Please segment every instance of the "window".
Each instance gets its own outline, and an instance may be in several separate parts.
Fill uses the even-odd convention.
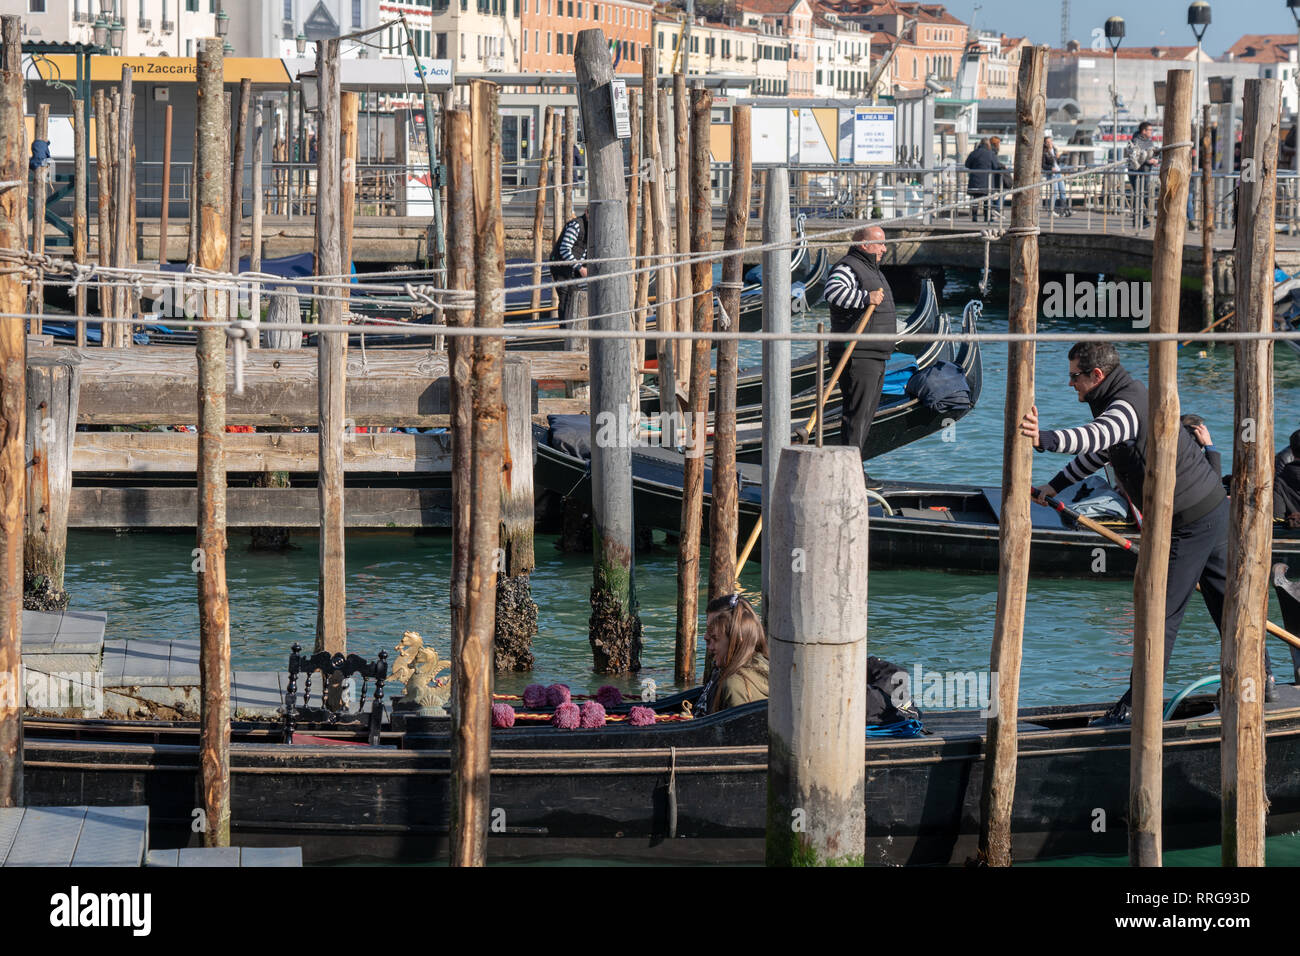
[[[521,31],[522,49],[523,54],[528,52],[527,35],[527,30]]]
[[[582,20],[584,12],[582,0],[577,3],[577,17]]]
[[[567,9],[567,14],[571,19],[574,15],[574,5],[573,0],[568,0]]]
[[[352,0],[351,8],[352,16],[352,28],[358,28],[362,26],[362,5],[361,0]]]
[[[520,0],[514,0],[513,7],[513,15],[517,20],[520,16]]]
[[[546,53],[549,54],[551,53],[551,35],[548,30],[546,41]]]
[[[444,60],[447,56],[448,45],[447,40],[448,34],[444,32],[436,34],[436,57]]]
[[[193,56],[193,40],[187,37],[185,45],[185,56],[188,58]]]
[[[574,34],[570,32],[566,34],[566,54],[572,54],[573,50]]]
[[[535,29],[534,32],[534,43],[533,45],[535,53],[541,53],[540,40],[540,35],[539,31]]]
[[[479,34],[476,38],[477,54],[480,59],[484,56],[483,43],[483,36]]]
[[[593,4],[593,19],[600,22],[600,6],[597,4]]]
[[[657,35],[657,46],[659,50],[664,50],[665,46],[664,39],[664,33],[660,31]]]
[[[185,8],[187,12],[198,12],[198,0],[185,0]],[[190,56],[187,51],[187,56]]]

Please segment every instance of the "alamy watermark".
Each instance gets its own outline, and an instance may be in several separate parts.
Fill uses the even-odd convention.
[[[901,709],[911,706],[922,710],[937,709],[979,709],[981,718],[996,717],[998,710],[998,676],[996,672],[980,671],[931,671],[916,663],[910,675],[906,670],[897,671],[890,679],[890,699],[895,707]]]
[[[1047,318],[1116,318],[1129,320],[1137,330],[1150,326],[1151,283],[1139,281],[1106,281],[1076,280],[1074,273],[1067,273],[1064,282],[1053,280],[1042,285],[1042,315]]]
[[[65,671],[45,672],[27,668],[24,664],[20,679],[15,671],[0,672],[0,705],[8,709],[27,707],[38,711],[76,709],[90,717],[104,714],[104,689],[102,671]]]
[[[631,447],[654,447],[680,450],[689,458],[701,457],[704,453],[708,434],[707,415],[688,412],[668,412],[654,419],[645,418],[639,413],[633,414],[626,403],[620,403],[615,411],[605,410],[596,414],[594,443],[601,449]]]

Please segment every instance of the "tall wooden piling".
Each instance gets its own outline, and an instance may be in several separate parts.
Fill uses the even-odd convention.
[[[736,396],[738,365],[738,340],[718,341],[710,546],[709,594],[711,598],[730,593],[736,588],[736,558],[739,493],[736,465]],[[738,331],[743,268],[742,254],[749,217],[749,204],[752,187],[751,106],[737,105],[732,114],[732,175],[724,237],[724,249],[737,253],[722,260],[722,331]]]
[[[1208,328],[1214,323],[1214,225],[1215,215],[1213,203],[1213,156],[1211,122],[1211,104],[1206,104],[1202,106],[1200,149],[1202,224],[1202,328]]]
[[[791,224],[789,208],[789,176],[787,166],[769,168],[764,178],[762,221],[763,329],[768,333],[787,333],[791,332]],[[764,412],[762,427],[762,501],[774,502],[776,476],[782,448],[789,446],[792,433],[791,410],[791,344],[789,340],[764,340],[762,347],[762,396]],[[772,587],[770,572],[772,565],[771,534],[762,536],[762,613],[766,624],[771,605]]]
[[[634,526],[632,519],[631,446],[618,427],[607,428],[607,418],[617,422],[635,421],[634,409],[627,407],[632,394],[631,343],[628,339],[591,339],[591,451],[593,543],[593,581],[589,637],[597,673],[619,673],[639,670],[642,627],[637,613],[633,575]],[[617,139],[609,89],[614,72],[605,35],[600,28],[580,31],[575,48],[575,69],[584,130],[589,190],[589,254],[592,259],[589,299],[597,330],[631,331],[628,271],[630,266],[621,140]]]
[[[111,209],[112,205],[110,131],[112,125],[109,115],[108,98],[104,89],[94,91],[93,103],[96,125],[97,220],[97,261],[100,266],[111,265]],[[101,284],[97,288],[96,295],[100,316],[106,319],[112,317],[114,293],[112,288]],[[111,346],[113,333],[108,323],[101,323],[101,346]]]
[[[535,569],[533,451],[531,419],[532,382],[531,364],[526,355],[512,355],[502,366],[503,425],[505,433],[500,491],[501,499],[500,547],[503,559],[497,579],[493,654],[495,672],[531,670],[534,660],[530,645],[537,631],[538,609],[531,595],[530,574]]]
[[[680,72],[673,75],[673,111],[675,158],[674,162],[675,224],[676,250],[680,258],[677,268],[676,288],[679,300],[677,304],[677,329],[684,330],[692,328],[693,317],[692,300],[685,297],[692,288],[691,266],[684,261],[691,248],[690,204],[691,200],[690,177],[691,146],[690,141],[690,107],[685,78]],[[688,389],[693,349],[691,343],[683,340],[677,342],[675,364],[679,385]]]
[[[504,337],[474,337],[472,379],[473,406],[470,520],[466,640],[453,650],[452,770],[453,774],[451,860],[453,866],[485,866],[488,819],[493,640],[494,636],[504,429],[501,398]],[[486,81],[473,81],[470,92],[475,244],[475,309],[478,327],[500,329],[504,322],[504,229],[501,211],[499,86]]]
[[[199,226],[197,172],[197,161],[200,133],[197,121],[195,125],[194,145],[192,154],[194,158],[191,164],[190,185],[189,222],[187,233],[187,253],[186,258],[187,264],[196,265],[198,260],[198,232]]]
[[[48,161],[32,172],[34,194],[32,198],[31,249],[34,254],[43,256],[45,249],[45,218],[49,185],[50,166]],[[29,286],[26,308],[27,315],[36,316],[43,314],[44,294],[43,269],[37,265]],[[49,141],[49,103],[40,103],[37,108],[35,127],[35,139]],[[41,332],[41,321],[38,317],[30,320],[30,330],[34,335]]]
[[[0,319],[0,807],[23,806],[23,741],[21,696],[22,666],[23,526],[25,503],[24,445],[26,394],[26,331],[21,319]],[[24,185],[0,191],[0,248],[20,249],[27,203],[26,174],[24,158],[23,87],[21,64],[20,18],[16,15],[0,16],[0,35],[3,39],[0,58],[0,181],[21,181]],[[24,298],[20,273],[0,269],[0,312],[22,314]]]
[[[251,211],[252,215],[250,245],[250,271],[256,273],[261,271],[264,197],[263,190],[264,115],[262,97],[254,99],[254,128],[251,153],[252,157],[252,196]],[[262,284],[254,281],[251,286],[251,320],[255,323],[261,323]],[[255,333],[250,347],[260,348],[261,336]]]
[[[1020,418],[1034,405],[1035,355],[1034,342],[1009,343],[1007,390],[1004,409],[1003,474],[999,539],[999,578],[990,668],[996,679],[996,708],[988,719],[986,756],[981,805],[980,855],[989,866],[1011,865],[1011,820],[1017,768],[1017,710],[1029,563],[1032,444],[1019,433]],[[1039,205],[1036,190],[1027,190],[1014,194],[1011,225],[1009,331],[1033,335],[1035,331],[1039,283],[1037,230]],[[1017,88],[1017,130],[1015,160],[1015,187],[1025,187],[1039,180],[1046,109],[1047,47],[1030,47],[1022,57]]]
[[[230,772],[229,768],[231,667],[230,660],[229,603],[226,575],[226,473],[223,444],[226,421],[226,337],[222,328],[201,328],[198,346],[198,491],[197,548],[200,648],[201,717],[200,765],[206,826],[203,832],[203,846],[229,846],[230,837]],[[197,64],[197,85],[200,150],[197,159],[200,216],[199,267],[219,272],[226,267],[227,241],[223,216],[228,173],[222,88],[224,71],[222,38],[214,37],[202,41]],[[209,286],[203,294],[201,316],[206,322],[226,319],[227,296],[218,288]]]
[[[647,252],[654,252],[660,267],[656,272],[656,325],[659,332],[676,331],[675,279],[676,275],[669,258],[673,252],[660,128],[661,113],[660,108],[661,95],[657,88],[656,48],[651,44],[643,47],[643,90],[647,91],[645,98],[645,129],[648,145],[653,245]],[[661,427],[667,427],[666,414],[677,412],[675,358],[676,344],[673,340],[660,339],[656,347]]]
[[[563,172],[564,219],[565,223],[575,217],[573,195],[575,187],[575,170],[576,132],[577,128],[575,111],[573,107],[565,107],[565,116]],[[588,156],[588,165],[590,160]]]
[[[549,172],[549,161],[554,139],[554,108],[548,105],[545,109],[543,134],[539,152],[539,165],[535,198],[532,248],[534,265],[532,275],[532,283],[531,308],[534,314],[540,309],[541,303],[542,262],[545,256],[544,249],[549,248],[544,243],[546,202],[548,189],[547,179]]]
[[[687,429],[687,454],[684,467],[678,562],[678,583],[675,658],[675,681],[680,684],[694,684],[695,654],[698,618],[699,571],[703,499],[703,480],[709,376],[710,341],[702,338],[692,341]],[[712,97],[706,89],[694,88],[691,100],[691,253],[701,255],[710,252],[712,226],[708,142]],[[691,264],[691,280],[694,332],[707,333],[713,325],[712,268],[710,261],[702,261]]]
[[[1160,866],[1162,861],[1163,694],[1166,599],[1179,428],[1179,398],[1177,388],[1177,341],[1162,341],[1149,344],[1149,433],[1142,506],[1144,526],[1134,585],[1135,601],[1130,768],[1129,851],[1134,866]],[[1150,332],[1177,333],[1183,243],[1186,226],[1185,210],[1190,175],[1191,71],[1169,70],[1166,82],[1165,143],[1188,145],[1166,150],[1160,169],[1159,215],[1154,231]]]
[[[37,354],[29,359],[26,387],[26,428],[25,448],[27,487],[24,547],[24,607],[38,610],[60,610],[67,607],[68,597],[64,590],[68,516],[72,482],[71,455],[76,428],[79,392],[79,358]]]
[[[766,861],[769,866],[861,866],[865,859],[863,728],[866,724],[868,572],[868,503],[856,448],[797,446],[784,448],[769,509],[774,559],[770,574],[775,601],[767,611],[771,675],[768,715],[769,732]]]
[[[73,259],[77,265],[86,265],[88,253],[88,138],[85,100],[73,100],[74,150],[74,178]],[[87,316],[87,293],[85,284],[77,285],[74,300],[74,312],[77,317]],[[83,349],[86,344],[86,322],[78,321],[75,325],[75,346]]]
[[[553,150],[551,177],[553,192],[553,242],[559,238],[565,224],[565,210],[563,196],[563,183],[566,172],[563,157],[564,153],[565,129],[569,118],[567,112],[563,117],[557,112],[555,116],[555,127],[552,145]]]
[[[241,249],[243,215],[242,210],[244,165],[246,148],[246,134],[251,93],[251,78],[241,78],[235,116],[233,122],[233,144],[230,174],[229,209],[229,246],[227,271],[233,275],[238,275]]]
[[[159,218],[159,232],[157,258],[160,266],[168,262],[168,243],[170,208],[173,108],[170,103],[165,107],[164,120],[164,132],[160,213]]]
[[[123,270],[129,265],[132,240],[131,231],[131,150],[133,135],[133,72],[132,67],[123,65],[117,120],[117,149],[115,161],[114,227],[113,266]],[[131,300],[129,288],[123,283],[115,287],[116,316],[123,319],[131,317]],[[115,344],[119,347],[130,347],[132,335],[132,325],[125,323],[113,325]],[[118,282],[124,281],[119,275]]]
[[[349,275],[352,267],[353,243],[357,190],[357,165],[359,157],[358,121],[359,95],[354,92],[342,92],[340,106],[340,136],[342,160],[341,194],[341,228],[342,274]]]
[[[637,259],[638,225],[638,213],[640,206],[640,185],[642,181],[640,160],[642,153],[642,119],[639,108],[641,99],[640,91],[632,89],[628,91],[630,132],[629,144],[629,162],[628,171],[631,177],[623,179],[628,186],[626,191],[627,230],[629,250],[633,259]]]
[[[318,352],[319,392],[319,445],[318,492],[320,511],[319,566],[320,571],[316,649],[337,653],[346,653],[346,618],[343,462],[345,436],[346,333],[330,332],[319,335]],[[317,63],[319,103],[316,215],[317,274],[336,276],[342,274],[340,173],[341,169],[339,39],[325,39],[318,42]],[[318,301],[321,325],[338,326],[343,323],[343,307],[338,298],[330,297]]]
[[[472,400],[470,381],[473,347],[472,339],[452,335],[447,340],[450,393],[450,429],[452,437],[452,565],[450,587],[450,622],[453,648],[466,640],[466,595],[470,546],[470,490],[472,443]],[[448,288],[457,292],[448,298],[447,321],[449,326],[462,327],[473,325],[473,301],[475,241],[472,140],[469,113],[458,110],[446,110],[444,114],[444,138],[448,179]]]
[[[1235,342],[1234,441],[1227,576],[1230,585],[1224,599],[1221,659],[1223,714],[1221,758],[1222,804],[1222,862],[1224,866],[1264,866],[1265,858],[1266,795],[1263,704],[1265,628],[1269,601],[1273,515],[1273,342],[1259,339]],[[1244,92],[1242,150],[1243,170],[1248,159],[1254,162],[1255,176],[1242,178],[1238,198],[1235,260],[1237,329],[1265,334],[1272,329],[1277,163],[1280,129],[1280,93],[1277,79],[1247,79]]]

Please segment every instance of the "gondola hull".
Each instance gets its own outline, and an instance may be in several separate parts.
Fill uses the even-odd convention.
[[[496,823],[488,837],[489,858],[558,857],[593,854],[672,861],[756,862],[762,859],[766,804],[766,702],[759,702],[701,718],[644,729],[618,726],[592,731],[562,731],[539,725],[493,731],[491,802]],[[449,823],[451,758],[446,718],[410,722],[404,734],[386,734],[381,747],[265,744],[240,731],[231,747],[232,831],[237,845],[302,845],[306,862],[428,860],[445,851]],[[26,800],[31,805],[149,805],[152,848],[194,844],[193,807],[201,806],[196,727],[30,720],[24,747]],[[962,863],[976,854],[986,721],[974,710],[928,714],[924,722],[933,735],[908,739],[868,739],[865,744],[867,863],[889,865]],[[1024,708],[1019,725],[1019,759],[1012,823],[1013,856],[1018,860],[1125,852],[1127,830],[1119,822],[1099,831],[1091,824],[1100,808],[1112,822],[1124,819],[1128,802],[1129,730],[1087,728],[1100,706]],[[1164,728],[1164,842],[1166,849],[1214,844],[1220,835],[1220,724],[1211,697],[1193,697]],[[1300,820],[1300,690],[1286,684],[1266,710],[1266,779],[1269,833],[1291,832]]]

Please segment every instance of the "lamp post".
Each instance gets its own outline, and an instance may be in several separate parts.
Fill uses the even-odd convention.
[[[103,16],[99,16],[94,22],[92,29],[93,41],[95,46],[103,48],[107,46],[109,34],[109,23]]]
[[[1193,131],[1200,116],[1200,95],[1201,89],[1200,70],[1203,37],[1208,26],[1211,22],[1211,8],[1209,3],[1204,0],[1196,0],[1188,6],[1187,21],[1197,39],[1197,49],[1195,71],[1195,88],[1193,118]]]
[[[1112,82],[1111,89],[1112,115],[1112,130],[1113,148],[1118,149],[1118,108],[1119,98],[1117,78],[1117,53],[1125,34],[1125,20],[1117,15],[1106,19],[1104,30],[1107,41],[1112,51]],[[1108,157],[1108,162],[1113,162],[1115,157]]]
[[[1167,84],[1166,80],[1156,80],[1153,84],[1157,117],[1157,124],[1162,125],[1160,110],[1166,98],[1166,90]]]
[[[306,35],[300,31],[295,38],[295,45],[298,56],[301,57],[305,55],[307,39]]]
[[[121,55],[125,26],[122,20],[116,19],[112,24],[109,30],[110,39],[115,55]]]

